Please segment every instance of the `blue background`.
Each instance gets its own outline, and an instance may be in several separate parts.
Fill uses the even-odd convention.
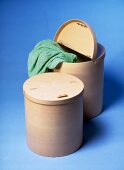
[[[41,170],[82,170],[80,169],[89,170],[124,170],[124,0],[109,1],[107,0],[102,1],[65,0],[10,0],[0,0],[0,170],[28,170],[32,169]],[[28,78],[27,73],[27,62],[28,54],[38,41],[49,38],[53,39],[55,33],[59,26],[65,21],[73,18],[82,19],[92,26],[97,36],[97,41],[104,45],[106,49],[105,70],[104,107],[103,113],[99,116],[86,123],[84,137],[84,146],[76,152],[68,156],[56,158],[43,157],[35,154],[28,149],[25,140],[25,118],[22,87],[24,81]]]

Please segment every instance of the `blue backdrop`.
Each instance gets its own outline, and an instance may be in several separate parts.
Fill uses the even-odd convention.
[[[96,0],[92,1],[74,0],[8,0],[0,0],[0,170],[28,170],[32,169],[41,170],[118,170],[124,170],[124,90],[124,0],[106,0],[102,1]],[[24,111],[22,86],[24,81],[28,78],[27,73],[27,62],[28,54],[36,43],[41,40],[49,38],[53,39],[55,32],[62,23],[73,18],[82,19],[92,26],[97,36],[97,41],[104,45],[106,49],[105,70],[104,108],[103,113],[85,124],[85,137],[84,146],[76,152],[68,156],[56,158],[43,157],[35,154],[28,149],[25,140],[25,115]]]

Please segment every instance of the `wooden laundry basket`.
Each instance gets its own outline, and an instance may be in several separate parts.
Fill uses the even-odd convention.
[[[84,115],[86,119],[88,119],[96,116],[101,113],[103,104],[103,95],[104,73],[104,66],[105,48],[101,45],[96,42],[96,39],[95,34],[89,25],[83,21],[77,20],[71,20],[66,22],[60,27],[55,36],[54,39],[56,41],[62,46],[64,50],[77,54],[78,59],[78,63],[63,63],[58,65],[54,71],[55,72],[61,72],[71,74],[81,79],[84,84],[84,98],[83,102],[84,108]]]
[[[23,86],[25,101],[26,123],[26,135],[28,145],[32,151],[41,155],[50,156],[54,156],[52,157],[67,155],[77,150],[81,146],[83,138],[83,90],[84,86],[81,80],[71,75],[63,73],[45,73],[30,78],[25,82]]]

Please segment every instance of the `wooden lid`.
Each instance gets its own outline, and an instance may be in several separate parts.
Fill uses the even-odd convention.
[[[23,89],[25,97],[34,102],[44,104],[51,105],[62,104],[67,103],[71,101],[83,91],[84,86],[81,80],[80,80],[76,77],[68,74],[62,73],[44,73],[32,77],[25,81],[24,86],[23,84]]]
[[[66,22],[59,28],[59,29],[56,34],[54,38],[54,40],[58,42],[58,43],[63,45],[73,50],[78,52],[78,53],[82,54],[87,57],[93,60],[97,57],[96,52],[97,54],[97,46],[95,34],[92,29],[88,24],[83,21],[79,20],[70,20]]]

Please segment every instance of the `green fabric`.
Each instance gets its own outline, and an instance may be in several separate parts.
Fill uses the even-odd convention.
[[[62,48],[60,47],[58,43],[50,40],[44,40],[40,42],[39,42],[30,53],[29,55],[28,62],[28,73],[29,77],[42,73],[43,73],[50,70],[48,69],[54,69],[59,63],[66,62],[72,63],[77,61],[77,56],[75,54],[64,52]]]

